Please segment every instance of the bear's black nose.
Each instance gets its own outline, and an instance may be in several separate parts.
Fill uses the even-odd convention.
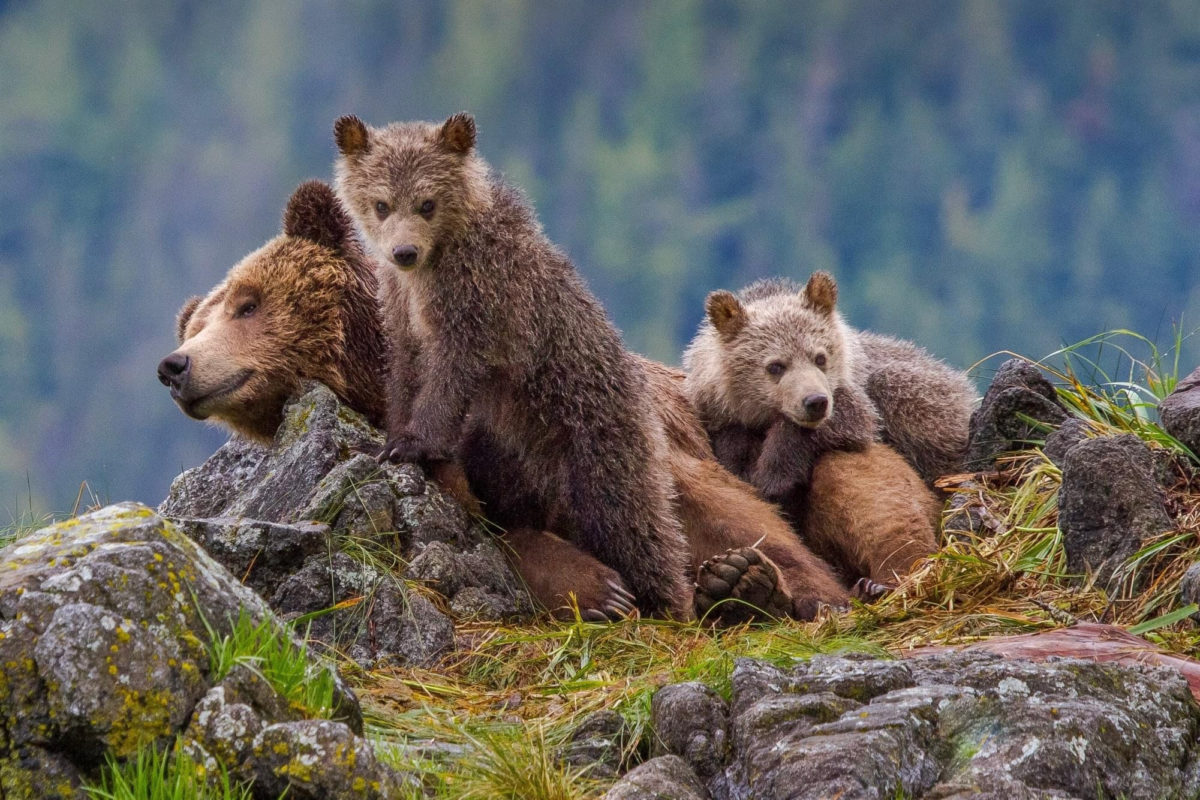
[[[175,352],[169,355],[160,362],[157,369],[158,378],[165,387],[181,388],[187,381],[191,365],[190,358],[186,355]]]
[[[418,251],[416,247],[412,245],[401,245],[394,248],[392,255],[397,264],[401,266],[412,266],[417,260]]]
[[[829,404],[827,396],[822,394],[813,394],[804,398],[803,405],[806,416],[809,420],[815,421],[824,418]]]

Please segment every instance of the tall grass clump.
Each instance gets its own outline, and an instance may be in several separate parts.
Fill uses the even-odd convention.
[[[84,787],[85,794],[92,800],[250,800],[252,794],[249,788],[234,781],[219,764],[214,772],[194,760],[176,743],[175,747],[162,750],[146,747],[138,751],[134,757],[124,761],[108,760],[102,768],[98,781]]]
[[[289,703],[312,716],[328,718],[333,711],[335,680],[333,667],[312,656],[305,640],[293,640],[291,626],[283,626],[269,616],[256,623],[243,608],[239,613],[228,635],[221,636],[210,627],[210,673],[214,683],[223,680],[236,665],[243,665],[251,669],[283,696]]]

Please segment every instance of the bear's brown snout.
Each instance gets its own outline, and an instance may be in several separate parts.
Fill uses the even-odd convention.
[[[409,244],[396,246],[392,252],[393,258],[398,265],[402,267],[410,267],[416,264],[418,256],[418,249],[415,245]]]
[[[181,389],[187,382],[190,375],[192,363],[190,357],[177,351],[169,355],[160,362],[157,369],[158,380],[165,386],[177,390]]]

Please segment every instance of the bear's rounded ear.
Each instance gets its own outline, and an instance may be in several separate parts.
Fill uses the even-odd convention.
[[[339,118],[334,125],[334,138],[339,151],[342,155],[349,156],[362,155],[370,150],[370,139],[368,130],[363,121],[356,116],[347,115]]]
[[[706,300],[706,311],[710,321],[723,340],[728,341],[734,338],[744,327],[747,321],[747,316],[744,308],[733,294],[725,290],[718,290],[709,294]]]
[[[827,315],[832,314],[836,306],[838,292],[836,283],[832,275],[824,271],[816,271],[810,278],[803,291],[803,296],[813,309],[819,313]]]
[[[177,341],[182,344],[187,326],[195,311],[204,298],[201,296],[193,296],[187,300],[177,315],[176,326]]]
[[[476,139],[476,126],[472,115],[466,112],[460,112],[448,118],[439,130],[437,139],[439,144],[450,152],[461,155],[465,155],[474,147]]]
[[[303,183],[296,189],[288,202],[284,215],[284,233],[289,236],[301,237],[335,250],[343,250],[352,234],[352,223],[330,186],[318,180],[311,180]]]

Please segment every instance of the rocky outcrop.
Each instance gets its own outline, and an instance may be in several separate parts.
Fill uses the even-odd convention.
[[[986,470],[991,468],[997,456],[1007,452],[1029,448],[1030,442],[1045,440],[1047,427],[1054,428],[1065,422],[1068,415],[1058,400],[1055,390],[1037,367],[1022,359],[1010,359],[999,368],[979,407],[972,413],[966,466],[970,470]]]
[[[228,635],[240,614],[268,625],[280,625],[264,602],[167,520],[144,506],[121,503],[33,533],[0,551],[0,796],[7,798],[81,798],[80,780],[93,775],[106,756],[123,759],[148,746],[168,747],[182,734],[185,747],[239,775],[254,777],[264,788],[258,795],[286,784],[291,798],[351,797],[362,780],[397,786],[403,777],[365,756],[371,747],[361,738],[362,718],[353,694],[338,680],[334,680],[332,718],[314,722],[251,670],[235,668],[214,687],[210,650],[215,641]],[[321,784],[306,785],[287,758],[294,757],[298,763],[321,764]],[[348,751],[364,755],[351,761],[344,757]]]
[[[454,645],[452,619],[405,582],[419,581],[446,597],[449,611],[458,618],[513,619],[531,616],[533,604],[493,537],[412,465],[381,465],[370,455],[382,447],[382,436],[322,385],[314,384],[285,408],[284,420],[270,448],[233,438],[202,465],[179,475],[159,509],[287,617],[339,607],[312,620],[312,638],[334,647],[365,664],[432,665]]]
[[[820,798],[1002,798],[1187,797],[1197,789],[1200,710],[1180,675],[1168,669],[1111,665],[1067,659],[1040,664],[1005,660],[987,653],[946,653],[899,662],[870,658],[821,656],[787,669],[748,659],[739,660],[733,674],[730,703],[694,684],[665,687],[655,699],[654,725],[661,747],[678,758],[652,760],[614,785],[607,797]],[[698,709],[694,720],[680,719],[683,708]]]

